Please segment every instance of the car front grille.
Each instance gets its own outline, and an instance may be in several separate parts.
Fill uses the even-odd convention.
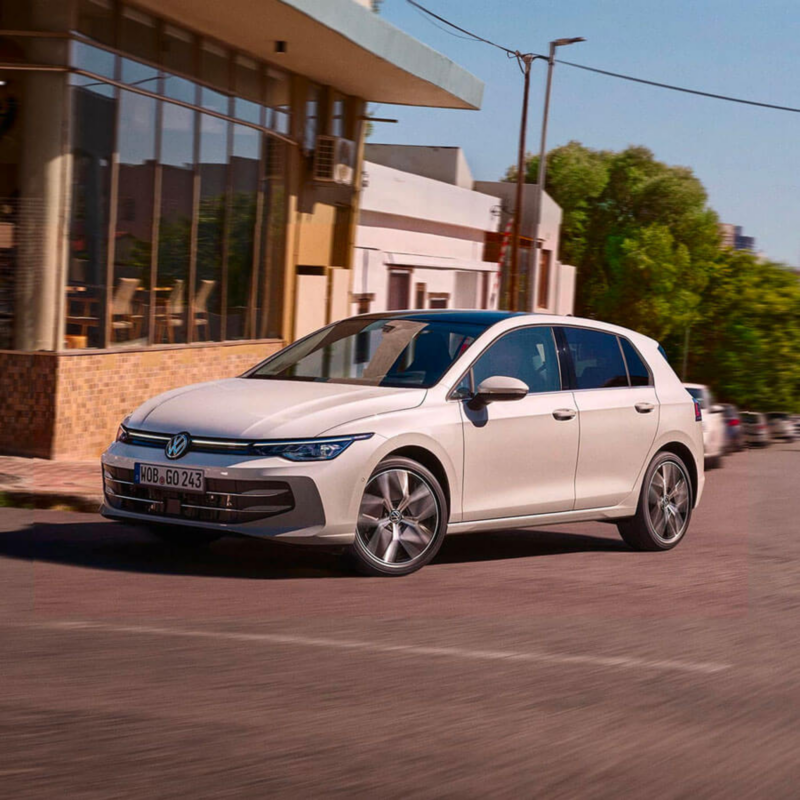
[[[177,518],[202,522],[237,524],[254,521],[291,511],[294,507],[294,497],[289,485],[281,481],[242,480],[213,478],[206,478],[206,492],[202,494],[134,484],[134,470],[104,465],[103,477],[106,499],[113,508],[163,518]]]

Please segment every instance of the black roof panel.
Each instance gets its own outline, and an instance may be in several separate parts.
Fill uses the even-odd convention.
[[[470,310],[445,309],[441,310],[397,311],[376,312],[363,315],[363,317],[377,319],[404,319],[428,322],[436,321],[460,324],[466,323],[478,325],[487,328],[507,318],[518,316],[525,316],[525,312],[516,312],[493,310]]]

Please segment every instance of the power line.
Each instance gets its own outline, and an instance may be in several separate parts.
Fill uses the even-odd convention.
[[[519,51],[512,50],[471,32],[457,25],[426,8],[414,0],[407,0],[408,3],[423,13],[468,36],[475,40],[483,42],[505,52],[511,56],[517,56]]]
[[[583,70],[634,82],[680,92],[732,102],[771,109],[800,113],[800,108],[785,106],[740,98],[677,86],[604,70],[558,59],[556,62]]]
[[[668,84],[579,64],[558,59],[557,62],[575,68],[619,79],[679,92],[752,106],[795,113],[800,113],[800,108],[745,99]],[[520,59],[523,54],[518,50],[512,50],[471,32],[451,22],[445,18],[429,10],[414,0],[405,0],[411,5],[420,11],[446,25],[465,34],[473,40],[483,42],[503,51],[511,58]],[[525,54],[537,58],[545,59],[548,57],[541,54]]]

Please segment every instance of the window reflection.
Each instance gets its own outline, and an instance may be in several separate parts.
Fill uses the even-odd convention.
[[[194,300],[194,341],[212,340],[217,342],[221,337],[221,308],[222,268],[224,225],[226,208],[227,159],[229,123],[214,117],[201,115],[200,158],[198,168],[200,179],[200,196],[197,245],[196,290]]]
[[[114,45],[114,13],[112,0],[79,0],[78,9],[77,30],[87,37],[108,45]]]
[[[265,137],[264,142],[265,151],[264,164],[265,173],[263,202],[264,206],[261,229],[262,253],[259,277],[258,329],[256,334],[258,338],[280,337],[282,322],[284,286],[284,237],[286,226],[286,192],[284,179],[287,145],[281,141]]]
[[[135,9],[125,6],[122,10],[120,25],[120,49],[125,52],[153,62],[157,62],[158,56],[157,31],[155,20],[151,17]]]
[[[88,45],[78,41],[72,41],[72,63],[78,68],[99,75],[113,79],[115,75],[115,56],[108,51]]]
[[[79,76],[73,76],[71,94],[73,121],[71,147],[73,159],[73,179],[69,247],[68,285],[66,291],[66,343],[69,348],[104,347],[106,267],[108,252],[108,214],[112,157],[114,146],[114,124],[116,109],[115,90],[108,85]]]
[[[277,132],[288,135],[290,124],[291,94],[290,82],[287,75],[277,70],[268,69],[266,73],[268,113],[266,125]]]
[[[193,164],[195,111],[167,103],[163,107],[160,162],[162,166],[157,275],[157,285],[151,288],[155,298],[155,319],[154,342],[185,342],[187,334],[187,294],[188,288],[194,176]]]
[[[257,203],[261,134],[256,130],[234,124],[232,155],[230,166],[230,179],[231,191],[227,273],[228,281],[226,339],[252,338],[251,328],[252,290],[255,226]]]
[[[150,271],[152,250],[153,202],[155,180],[156,128],[156,103],[154,99],[123,90],[120,99],[119,115],[118,158],[119,164],[117,214],[115,232],[114,286],[112,299],[111,344],[127,343],[141,345],[147,342],[151,298],[150,285]]]

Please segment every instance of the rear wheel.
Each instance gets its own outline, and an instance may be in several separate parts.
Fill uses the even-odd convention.
[[[690,522],[693,504],[692,487],[687,468],[681,458],[671,452],[657,454],[650,465],[643,481],[636,516],[618,523],[618,529],[624,541],[635,550],[644,551],[669,550],[676,546],[685,534]]]
[[[348,555],[359,571],[369,575],[388,576],[406,575],[419,569],[432,560],[440,548],[447,527],[447,506],[443,491],[435,476],[424,466],[408,458],[392,457],[380,463],[367,482],[361,502],[354,541],[348,550]]]

